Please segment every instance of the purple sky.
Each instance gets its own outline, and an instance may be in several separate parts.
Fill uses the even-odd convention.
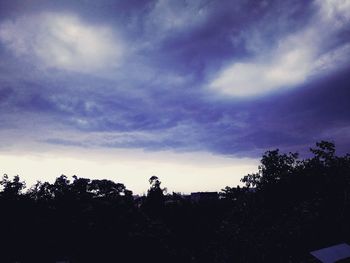
[[[147,187],[147,177],[156,174],[177,191],[211,190],[240,182],[239,178],[254,167],[264,151],[276,148],[286,151],[304,152],[318,140],[330,140],[336,143],[339,154],[350,151],[350,66],[350,0],[282,1],[180,1],[77,1],[5,0],[0,2],[0,162],[0,172],[18,173],[31,182],[38,179],[49,180],[63,173],[70,175],[107,177],[125,182],[130,189],[140,192]],[[102,159],[121,165],[105,168],[104,173],[97,175]]]

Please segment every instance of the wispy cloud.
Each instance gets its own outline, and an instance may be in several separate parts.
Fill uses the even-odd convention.
[[[208,14],[208,10],[206,7],[207,3],[203,0],[185,1],[181,0],[179,1],[159,0],[155,2],[155,3],[152,9],[145,18],[145,23],[147,32],[151,33],[152,39],[156,35],[161,38],[174,34],[178,33],[182,33],[188,31],[201,25],[205,22]]]
[[[337,39],[338,35],[345,30],[349,24],[350,18],[350,8],[349,1],[337,0],[330,0],[328,1],[315,1],[314,3],[317,10],[308,25],[304,28],[293,33],[282,35],[277,43],[266,49],[266,43],[262,45],[260,50],[255,53],[253,57],[239,61],[235,61],[220,71],[210,83],[209,87],[217,92],[235,97],[248,97],[262,95],[274,91],[296,86],[302,84],[310,78],[320,73],[320,71],[341,68],[348,63],[343,59],[349,57],[350,53],[350,44],[332,45],[334,40]],[[257,41],[260,42],[269,41],[269,39]]]
[[[44,12],[39,14],[20,17],[12,21],[11,20],[3,22],[0,26],[0,41],[18,57],[24,57],[28,59],[38,67],[49,68],[79,72],[90,73],[100,70],[106,70],[107,68],[117,66],[120,62],[124,48],[122,42],[110,28],[106,26],[96,25],[89,25],[74,15],[59,13]]]

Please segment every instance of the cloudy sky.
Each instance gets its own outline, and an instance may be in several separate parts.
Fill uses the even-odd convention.
[[[158,175],[170,191],[188,192],[192,191],[219,190],[227,185],[235,186],[244,174],[256,171],[259,158],[264,151],[279,148],[283,151],[295,151],[304,152],[318,140],[330,140],[335,142],[339,153],[350,152],[350,0],[316,0],[312,1],[292,0],[247,0],[226,1],[194,0],[103,1],[83,0],[78,1],[4,0],[0,4],[0,173],[19,174],[29,185],[38,180],[51,180],[62,174],[93,178],[108,178],[123,183],[137,194],[147,190],[147,179],[153,175]]]

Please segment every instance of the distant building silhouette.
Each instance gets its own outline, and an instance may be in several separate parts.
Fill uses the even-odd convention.
[[[210,201],[217,200],[219,196],[218,193],[219,192],[194,192],[190,195],[192,203],[193,202]]]

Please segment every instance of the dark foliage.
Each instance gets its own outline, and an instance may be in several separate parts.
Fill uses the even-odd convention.
[[[92,180],[73,176],[72,181],[62,174],[54,183],[39,182],[24,193],[25,184],[17,175],[11,180],[6,174],[1,181],[0,203],[1,215],[1,262],[53,262],[66,260],[72,262],[221,262],[309,262],[308,251],[342,242],[350,242],[350,155],[336,157],[334,144],[327,142],[319,142],[311,151],[313,157],[300,161],[296,153],[282,154],[277,150],[269,151],[264,154],[257,173],[248,175],[243,178],[244,187],[225,187],[217,200],[191,201],[190,197],[174,193],[168,195],[157,176],[150,177],[150,187],[147,196],[134,199],[131,191],[122,184],[107,180]]]

